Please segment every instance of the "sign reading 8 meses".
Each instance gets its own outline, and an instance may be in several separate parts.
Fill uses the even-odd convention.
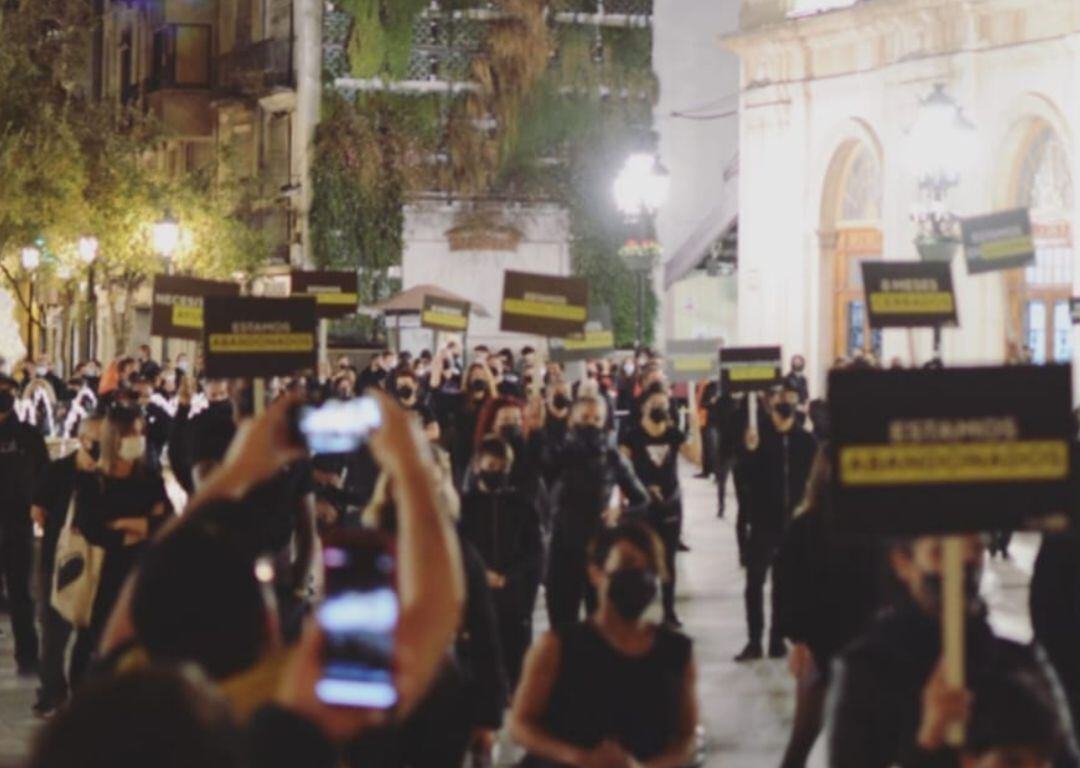
[[[834,512],[840,525],[851,530],[889,535],[914,535],[1036,528],[1065,518],[1071,509],[1071,370],[1065,365],[889,371],[835,370],[829,378],[829,403],[834,455]]]
[[[939,262],[880,262],[862,262],[863,280],[871,327],[875,329],[925,327],[956,325],[957,311],[949,263]]]
[[[781,384],[782,378],[782,349],[778,346],[756,347],[726,348],[720,350],[719,361],[721,391],[728,393],[746,393],[759,391]]]
[[[204,350],[207,377],[215,378],[250,377],[256,378],[288,375],[315,368],[317,356],[316,317],[316,303],[309,298],[255,298],[251,297],[227,299],[207,298],[205,306],[205,333]]]
[[[465,332],[468,328],[471,311],[471,303],[430,295],[425,295],[420,318],[421,327],[437,330],[456,332]]]

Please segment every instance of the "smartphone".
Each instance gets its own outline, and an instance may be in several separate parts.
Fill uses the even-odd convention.
[[[332,705],[384,710],[393,709],[399,701],[393,677],[395,637],[400,611],[394,579],[395,559],[389,538],[367,531],[346,531],[327,536],[323,551],[326,597],[315,615],[324,636],[323,673],[316,685],[316,694],[322,702]]]
[[[296,425],[300,438],[312,455],[341,454],[352,453],[365,443],[371,432],[382,425],[382,417],[378,403],[371,397],[361,397],[350,400],[328,400],[320,406],[303,405],[297,410]]]

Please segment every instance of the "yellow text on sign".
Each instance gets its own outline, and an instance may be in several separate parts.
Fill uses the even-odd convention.
[[[585,322],[587,318],[587,308],[578,306],[554,304],[518,299],[505,299],[503,306],[504,313],[550,319]]]
[[[992,260],[1004,259],[1032,253],[1035,248],[1031,236],[1022,235],[1013,238],[983,243],[980,247],[980,252],[983,259]]]
[[[203,328],[204,323],[203,316],[204,318],[203,306],[172,305],[172,324],[177,327],[199,329]]]
[[[713,366],[713,358],[710,356],[697,358],[693,357],[679,358],[674,358],[672,363],[674,371],[681,372],[708,372],[712,370]]]
[[[729,379],[733,382],[764,381],[770,381],[777,378],[777,372],[775,367],[770,365],[762,366],[750,366],[733,368],[729,370]]]
[[[842,484],[848,487],[890,485],[942,484],[997,482],[1049,481],[1066,479],[1069,471],[1069,452],[1067,443],[1059,440],[1034,441],[850,446],[840,450],[840,475]]]
[[[265,354],[288,353],[305,353],[313,351],[315,347],[314,335],[305,333],[277,333],[273,334],[211,334],[208,341],[210,351],[217,354]]]
[[[422,319],[425,324],[441,328],[447,328],[457,330],[462,330],[466,328],[468,324],[468,319],[464,316],[445,313],[430,310],[423,312]]]
[[[872,293],[870,297],[871,311],[876,314],[926,314],[949,313],[954,312],[954,302],[953,295],[948,292],[933,292],[931,293]]]
[[[355,306],[358,302],[358,294],[354,293],[315,293],[316,304],[326,305],[345,306]]]
[[[614,347],[614,333],[611,331],[600,331],[598,332],[588,332],[584,339],[566,339],[563,344],[566,351],[576,351],[600,349],[609,349]]]

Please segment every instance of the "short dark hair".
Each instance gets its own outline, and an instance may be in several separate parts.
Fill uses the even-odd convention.
[[[495,435],[488,435],[481,440],[477,450],[477,457],[485,455],[505,461],[509,463],[513,460],[513,452],[509,445],[499,437]]]
[[[132,617],[139,643],[155,661],[195,662],[214,679],[224,679],[250,668],[257,662],[266,646],[266,610],[261,587],[255,575],[255,556],[234,535],[227,532],[236,520],[243,520],[246,510],[233,502],[218,502],[197,512],[206,519],[182,527],[152,546],[144,555],[136,579],[132,603]]]
[[[520,353],[522,357],[523,356],[531,354],[535,354],[535,348],[529,345],[521,347]]]
[[[152,666],[92,681],[38,733],[28,764],[30,768],[181,768],[234,768],[242,763],[243,740],[228,708],[192,673],[173,668]]]
[[[612,528],[606,528],[596,535],[589,546],[589,556],[591,564],[602,569],[605,565],[612,551],[621,543],[627,543],[644,554],[654,572],[665,582],[670,578],[666,565],[664,545],[653,529],[639,520],[619,524]]]

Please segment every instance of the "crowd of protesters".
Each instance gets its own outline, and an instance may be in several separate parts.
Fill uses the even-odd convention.
[[[941,670],[942,541],[934,537],[878,544],[834,530],[829,512],[828,407],[812,395],[804,358],[796,355],[779,386],[752,396],[725,391],[719,380],[700,382],[695,403],[668,382],[663,359],[647,350],[565,367],[532,350],[465,349],[454,341],[418,355],[381,350],[360,366],[347,354],[316,371],[270,380],[263,403],[250,380],[210,380],[186,355],[158,364],[147,347],[104,366],[92,360],[61,378],[45,358],[11,370],[0,361],[0,561],[19,674],[41,679],[35,713],[49,719],[33,749],[32,766],[455,766],[490,763],[501,733],[508,731],[518,751],[498,756],[527,766],[666,767],[693,765],[698,747],[697,663],[676,608],[678,553],[685,550],[680,457],[695,459],[717,485],[717,516],[727,515],[729,478],[734,485],[736,541],[745,576],[746,645],[735,658],[740,663],[785,659],[795,679],[795,720],[781,766],[803,766],[824,730],[832,767],[934,766],[1056,768],[1080,765],[1071,723],[1080,713],[1080,547],[1075,533],[1045,538],[1031,591],[1036,644],[1021,646],[994,635],[978,590],[988,541],[966,537],[968,687],[950,689]],[[389,712],[329,706],[316,695],[325,641],[313,614],[324,596],[320,541],[351,529],[376,529],[395,541],[401,619],[393,643],[397,707]],[[290,422],[299,403],[375,398],[382,424],[358,450],[342,455],[308,455]],[[95,554],[75,574],[66,555],[75,532]],[[91,600],[73,601],[71,586],[91,583]],[[966,727],[962,747],[946,738],[957,723]],[[863,356],[836,365],[875,366]],[[533,620],[546,614],[546,633]]]

